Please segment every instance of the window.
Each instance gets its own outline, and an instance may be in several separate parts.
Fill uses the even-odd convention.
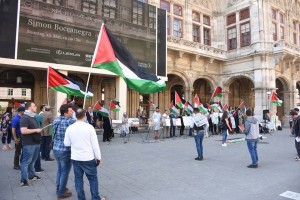
[[[104,17],[112,18],[116,18],[117,7],[117,3],[116,1],[118,0],[103,0],[103,11]]]
[[[296,24],[295,20],[294,22],[293,20],[293,28],[295,32],[296,30],[296,26],[297,28]]]
[[[280,39],[282,39],[283,41],[284,37],[284,27],[282,25],[280,28]]]
[[[178,19],[174,18],[173,27],[173,35],[176,37],[182,37],[182,21]]]
[[[26,89],[22,89],[22,96],[26,96]]]
[[[13,89],[8,89],[8,96],[13,96]]]
[[[210,26],[210,17],[205,15],[203,15],[203,24]]]
[[[240,20],[244,20],[250,18],[250,15],[249,8],[245,9],[240,11]]]
[[[95,0],[82,0],[82,11],[85,12],[95,14],[97,14],[97,1]]]
[[[210,29],[206,28],[204,28],[203,31],[203,41],[205,45],[210,45],[211,44],[210,39]]]
[[[276,10],[272,9],[272,19],[276,20],[277,19],[276,16]]]
[[[200,26],[196,25],[193,25],[193,41],[196,42],[200,42]]]
[[[273,41],[277,41],[277,24],[276,23],[272,23],[272,29]]]
[[[250,25],[250,22],[243,24],[242,23],[240,28],[241,30],[241,47],[250,45],[251,43]]]
[[[193,11],[192,16],[193,21],[200,22],[200,14],[197,12]]]
[[[154,6],[150,6],[149,4],[149,19],[148,26],[151,28],[155,28],[156,26],[156,8]]]
[[[141,2],[135,0],[134,2],[133,0],[133,8],[132,19],[132,23],[140,25],[143,25],[144,23],[143,17],[144,9],[144,4]]]
[[[293,40],[294,44],[297,44],[297,34],[295,33],[293,33]]]
[[[279,16],[279,20],[281,24],[284,24],[284,18],[283,14],[280,13]]]
[[[175,15],[182,16],[182,7],[178,5],[174,4],[173,8],[173,12]]]
[[[227,25],[230,25],[236,23],[236,14],[235,13],[228,16],[227,17]]]
[[[166,1],[161,0],[160,7],[160,8],[165,10],[169,12],[170,12],[170,3]]]
[[[236,27],[234,27],[227,30],[229,31],[227,31],[228,37],[228,48],[229,50],[234,49],[238,48],[237,47],[237,38]]]

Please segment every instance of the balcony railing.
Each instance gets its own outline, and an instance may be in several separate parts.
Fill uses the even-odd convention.
[[[226,60],[226,51],[199,43],[197,42],[190,41],[180,38],[172,36],[168,36],[168,48],[171,49],[185,51],[206,57],[211,57],[220,60]]]
[[[294,55],[300,56],[300,46],[298,45],[294,45],[296,44],[289,43],[283,40],[281,40],[275,43],[274,44],[274,53],[280,52],[283,51],[287,53],[290,53]]]

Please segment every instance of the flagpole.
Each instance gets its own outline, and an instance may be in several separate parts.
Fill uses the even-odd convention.
[[[239,105],[237,109],[236,109],[234,113],[237,113],[235,112],[239,109],[240,105],[245,101],[243,100]]]
[[[210,103],[217,88],[218,87],[216,87],[213,93],[209,102]]]
[[[93,66],[95,59],[96,52],[98,51],[98,45],[99,45],[102,32],[104,25],[104,23],[102,23],[101,27],[97,41],[93,56],[90,69],[87,82],[86,87],[85,94],[84,98],[83,109],[85,109],[86,97],[87,92],[90,78],[91,74],[91,69]]]
[[[47,104],[49,107],[49,67],[48,65],[47,74]]]

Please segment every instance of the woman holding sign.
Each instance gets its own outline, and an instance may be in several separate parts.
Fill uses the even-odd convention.
[[[199,113],[199,108],[194,108],[194,112],[195,114],[192,118],[192,119],[194,123],[194,137],[196,145],[196,147],[198,155],[199,156],[194,159],[199,161],[203,160],[203,146],[202,144],[204,136],[204,132],[208,123],[207,117]]]

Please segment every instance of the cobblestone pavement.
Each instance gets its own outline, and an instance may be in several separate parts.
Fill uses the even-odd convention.
[[[238,140],[234,143],[229,143],[227,147],[221,147],[221,136],[208,137],[204,139],[204,161],[195,161],[196,153],[195,143],[193,137],[178,137],[174,139],[158,140],[158,142],[143,143],[139,134],[133,134],[126,144],[117,134],[111,143],[102,143],[102,135],[98,136],[103,159],[103,163],[98,169],[100,194],[105,196],[110,200],[196,200],[246,200],[251,199],[266,200],[287,199],[278,195],[288,190],[300,193],[300,162],[293,161],[296,154],[294,140],[289,134],[289,130],[285,129],[282,131],[274,132],[262,141],[258,146],[259,162],[259,169],[250,169],[246,167],[250,162],[250,158],[245,141]],[[13,157],[14,151],[4,151],[0,150],[0,200],[22,199],[39,200],[49,200],[56,199],[55,191],[56,161],[48,162],[42,161],[42,167],[46,170],[41,175],[42,181],[30,181],[30,187],[24,188],[20,186],[20,172],[13,169]],[[67,199],[77,199],[74,184],[73,168],[69,179],[68,186],[73,193],[72,197]],[[88,200],[90,195],[88,182],[85,178],[85,190]],[[228,139],[243,138],[242,134],[228,136]],[[147,133],[142,133],[144,139]]]

